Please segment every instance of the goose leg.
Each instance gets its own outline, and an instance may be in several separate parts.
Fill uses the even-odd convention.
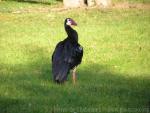
[[[72,72],[72,79],[74,85],[76,82],[76,67],[75,67]]]

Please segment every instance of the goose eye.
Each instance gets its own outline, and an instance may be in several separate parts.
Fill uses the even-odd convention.
[[[70,19],[67,19],[68,22],[70,22]]]
[[[70,19],[67,19],[67,23],[65,24],[70,25],[72,24],[72,23]]]

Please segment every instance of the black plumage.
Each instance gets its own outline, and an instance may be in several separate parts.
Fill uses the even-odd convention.
[[[81,63],[83,54],[83,48],[78,42],[78,35],[76,31],[70,26],[75,25],[77,25],[73,19],[69,18],[66,18],[64,24],[65,30],[68,36],[67,38],[57,44],[52,56],[52,70],[53,80],[58,83],[62,83],[66,81],[69,73],[71,69],[73,69]]]

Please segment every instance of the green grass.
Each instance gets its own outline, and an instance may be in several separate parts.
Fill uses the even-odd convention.
[[[33,0],[22,1],[18,2],[14,0],[9,0],[11,1],[7,0],[9,1],[1,1],[0,4],[0,12],[9,12],[7,13],[12,12],[14,12],[20,10],[22,11],[23,9],[23,11],[26,10],[40,9],[45,8],[47,9],[53,7],[55,5],[61,4],[63,3],[58,0],[45,0],[41,1],[43,0],[39,1],[41,0],[37,1],[35,0],[31,1]]]
[[[24,13],[18,14],[8,13],[6,8],[6,10],[1,11],[0,16],[0,113],[75,113],[73,112],[82,113],[101,113],[148,113],[148,103],[150,100],[150,47],[150,14],[149,10],[144,9],[142,10],[137,9],[115,10],[100,10],[96,9],[86,10],[78,9],[59,12],[35,13]],[[78,22],[78,27],[75,27],[79,35],[79,41],[84,48],[84,55],[82,64],[78,68],[78,81],[76,85],[72,85],[70,74],[69,79],[64,85],[60,86],[52,82],[51,73],[51,56],[56,44],[61,40],[63,40],[66,36],[63,26],[63,22],[66,17],[71,17]]]

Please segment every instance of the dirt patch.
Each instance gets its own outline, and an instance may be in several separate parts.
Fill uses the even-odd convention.
[[[126,2],[122,3],[117,3],[112,5],[112,8],[116,9],[114,8],[121,9],[126,9],[130,8],[143,9],[150,9],[150,4],[134,3],[131,3],[133,4]]]
[[[58,6],[51,8],[43,8],[45,7],[39,8],[33,8],[25,9],[14,11],[11,12],[13,13],[17,13],[15,14],[20,13],[40,13],[55,12],[60,12],[64,11],[69,10],[69,9],[59,5],[60,6]],[[150,10],[150,4],[135,3],[130,4],[130,3],[125,2],[123,3],[117,3],[112,5],[109,9],[112,9],[110,8],[115,9],[146,9]],[[93,7],[82,7],[82,9],[88,9],[97,8],[101,8],[96,6],[95,6]]]

